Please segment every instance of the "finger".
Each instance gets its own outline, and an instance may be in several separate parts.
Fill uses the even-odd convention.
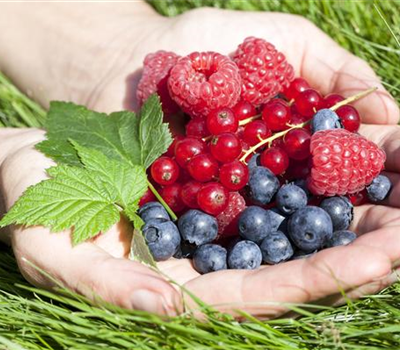
[[[313,39],[306,42],[302,57],[301,74],[314,86],[318,87],[320,91],[324,94],[335,92],[347,97],[371,87],[377,87],[378,91],[354,103],[365,123],[382,124],[397,124],[400,117],[399,109],[395,101],[382,85],[380,80],[369,65],[363,60],[353,55],[333,41],[329,36],[324,33],[314,25],[310,25],[308,37]]]
[[[400,210],[396,208],[386,207],[388,206],[368,204],[354,208],[354,217],[350,229],[354,231],[360,235],[386,227],[399,227],[400,223]]]
[[[385,164],[385,169],[389,171],[396,172],[400,172],[400,126],[390,126],[368,125],[362,125],[360,129],[360,133],[373,142],[382,147],[386,154],[387,158]]]
[[[75,247],[71,247],[71,241],[69,231],[55,234],[44,228],[33,227],[24,229],[18,228],[13,232],[13,247],[21,272],[28,281],[36,286],[49,289],[57,286],[57,282],[66,288],[86,296],[97,303],[105,301],[124,308],[142,310],[155,313],[173,315],[181,311],[180,295],[177,290],[159,274],[143,265],[126,259],[114,258],[100,248],[91,243],[83,243]],[[35,266],[45,271],[46,275],[42,274]]]
[[[242,309],[258,316],[270,316],[284,311],[286,306],[281,303],[303,303],[322,298],[332,294],[371,282],[375,278],[385,276],[389,273],[391,265],[387,256],[377,249],[365,246],[360,245],[356,246],[339,247],[322,251],[308,259],[293,261],[253,271],[239,270],[228,270],[204,275],[186,284],[188,289],[204,301],[212,305],[217,305],[219,309],[230,312],[234,309]],[[211,289],[210,286],[219,286]],[[195,307],[192,301],[190,306]]]

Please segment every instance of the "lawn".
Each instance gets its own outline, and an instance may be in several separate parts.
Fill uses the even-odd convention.
[[[111,306],[94,307],[81,297],[65,291],[58,295],[32,288],[19,274],[14,257],[6,247],[2,247],[0,254],[0,349],[129,349],[348,349],[400,349],[400,283],[389,288],[378,295],[366,297],[337,308],[322,308],[318,314],[311,314],[306,308],[298,309],[304,316],[296,320],[285,318],[264,322],[249,317],[247,322],[239,324],[228,316],[217,313],[203,305],[208,316],[207,322],[199,322],[188,314],[168,321],[145,313],[122,310]],[[299,14],[309,18],[344,47],[368,61],[379,75],[387,88],[400,103],[400,22],[400,0],[369,1],[253,0],[244,1],[234,0],[188,0],[182,1],[161,0],[150,2],[161,14],[172,16],[194,7],[213,6],[244,10],[280,11]],[[4,76],[0,74],[0,126],[41,126],[45,118],[45,111],[15,88]]]

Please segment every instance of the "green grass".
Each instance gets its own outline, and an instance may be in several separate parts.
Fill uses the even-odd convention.
[[[302,319],[281,319],[265,322],[249,318],[248,322],[240,324],[228,317],[208,310],[208,322],[200,322],[188,315],[169,320],[145,313],[122,310],[111,306],[93,307],[83,298],[65,291],[60,295],[32,288],[20,275],[13,255],[6,247],[0,251],[0,349],[129,349],[294,349],[400,349],[400,284],[396,284],[378,295],[365,298],[338,308],[324,308],[317,314],[310,314],[304,309]],[[395,97],[400,101],[400,50],[399,39],[400,1],[335,1],[287,0],[283,1],[193,0],[178,1],[162,0],[150,2],[163,15],[175,15],[191,8],[205,5],[246,10],[264,10],[289,12],[303,15],[310,19],[342,45],[369,62]],[[0,74],[0,126],[41,126],[45,118],[44,110],[15,88],[4,76]]]

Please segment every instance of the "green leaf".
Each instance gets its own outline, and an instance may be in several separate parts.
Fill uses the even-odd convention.
[[[27,189],[23,195],[0,222],[2,227],[12,224],[33,225],[42,225],[51,228],[55,233],[73,227],[73,242],[76,244],[94,236],[100,232],[105,232],[114,224],[119,221],[121,211],[125,209],[129,212],[137,211],[137,203],[147,189],[147,178],[144,168],[140,166],[132,166],[127,163],[108,158],[98,151],[86,148],[74,142],[73,146],[85,168],[63,165],[51,168],[47,172],[51,178]]]
[[[76,244],[107,230],[120,219],[120,211],[107,192],[103,190],[96,172],[70,166],[62,165],[48,169],[48,174],[53,178],[41,182],[34,186],[29,187],[0,222],[1,227],[13,224],[17,224],[29,226],[42,225],[50,228],[54,233],[73,227],[73,243]]]
[[[79,106],[72,103],[56,102],[51,103],[46,126],[47,132],[47,139],[36,146],[39,150],[57,162],[77,166],[82,166],[75,150],[69,140],[73,140],[83,146],[95,149],[110,158],[126,162],[132,165],[141,165],[147,168],[156,159],[167,150],[172,141],[171,135],[168,128],[168,124],[162,122],[163,116],[160,102],[157,95],[152,95],[145,103],[138,118],[135,113],[127,111],[116,112],[109,115],[88,110],[83,106]]]

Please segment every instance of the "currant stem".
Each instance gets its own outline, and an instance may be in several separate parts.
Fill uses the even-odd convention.
[[[255,120],[260,118],[261,116],[261,114],[257,114],[257,115],[250,117],[240,121],[239,124],[239,126],[242,126],[247,124]]]
[[[157,199],[163,206],[171,217],[172,221],[176,221],[178,219],[176,215],[168,205],[163,199],[161,196],[150,181],[147,180],[147,182],[148,186]]]
[[[338,103],[331,107],[329,108],[333,111],[337,110],[340,107],[350,103],[358,100],[370,94],[378,89],[377,87],[373,87],[373,88],[368,89],[352,96],[351,96],[344,100]]]
[[[291,125],[289,129],[276,133],[272,136],[261,141],[257,144],[250,148],[240,159],[241,163],[247,164],[245,160],[249,155],[253,153],[259,148],[268,143],[270,143],[274,141],[274,140],[286,135],[289,131],[294,130],[292,129],[302,128],[311,122],[309,121],[303,123],[295,125]]]

